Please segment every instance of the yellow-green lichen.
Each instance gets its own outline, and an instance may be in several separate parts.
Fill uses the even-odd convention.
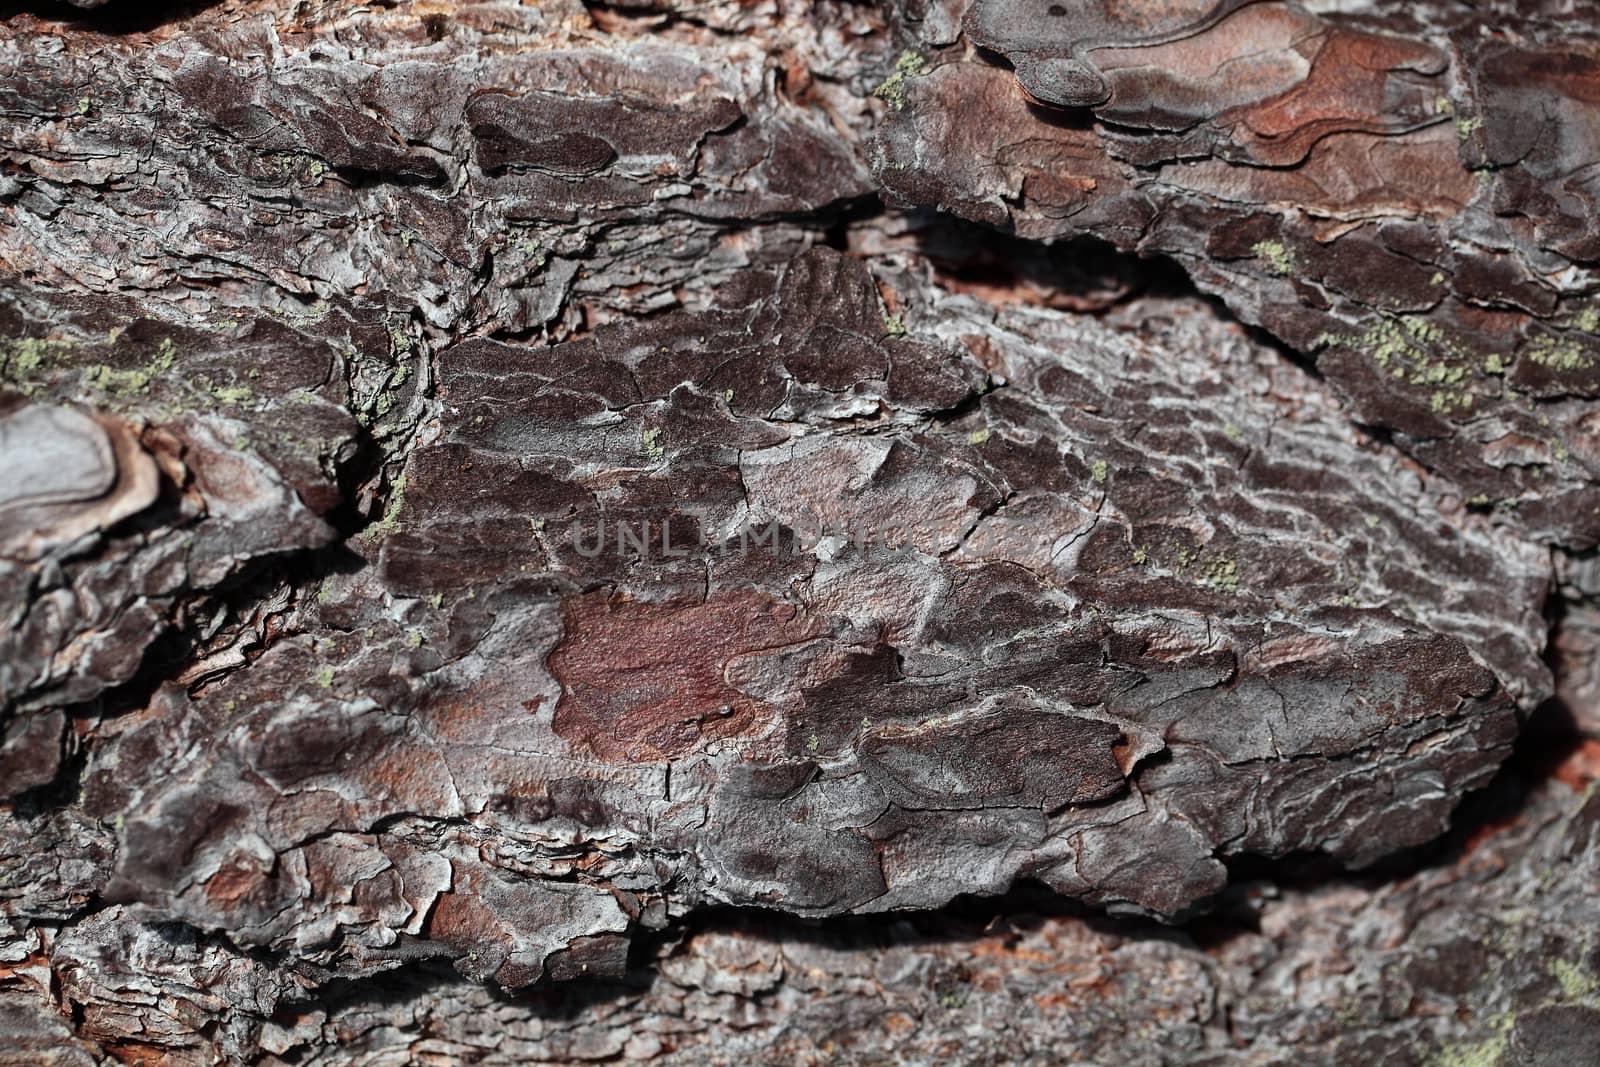
[[[1536,337],[1528,346],[1526,352],[1529,359],[1536,364],[1558,371],[1567,372],[1591,369],[1595,364],[1594,359],[1584,353],[1583,347],[1576,341],[1568,338],[1559,338],[1547,334]]]
[[[1498,1035],[1483,1042],[1474,1044],[1454,1046],[1440,1051],[1428,1061],[1428,1067],[1498,1067],[1509,1039],[1503,1035]]]
[[[1600,330],[1600,311],[1593,308],[1587,308],[1571,316],[1567,323],[1570,328],[1586,333],[1594,333]]]
[[[381,519],[371,529],[373,535],[386,536],[398,528],[398,517],[404,505],[407,477],[403,472],[395,479]]]
[[[413,341],[402,323],[389,323],[388,331],[393,349],[396,354],[404,355],[412,351]]]
[[[1107,481],[1109,470],[1108,463],[1104,460],[1096,460],[1092,467],[1092,474],[1093,480],[1097,483],[1103,483]]]
[[[1277,274],[1286,275],[1291,274],[1295,266],[1289,249],[1280,241],[1268,240],[1256,243],[1252,248],[1253,255],[1266,261]]]
[[[893,337],[900,337],[905,335],[907,331],[902,319],[897,316],[890,316],[886,315],[883,319],[884,329],[888,336]]]
[[[894,110],[901,110],[905,107],[907,83],[910,79],[923,73],[927,68],[927,62],[921,54],[911,51],[900,54],[893,71],[874,91],[874,95],[882,99]]]
[[[517,249],[530,259],[532,270],[540,270],[547,264],[548,256],[544,244],[536,239],[524,239],[517,244]]]
[[[1477,394],[1467,385],[1470,363],[1468,353],[1450,340],[1440,327],[1418,316],[1385,316],[1372,321],[1360,335],[1323,334],[1315,340],[1316,346],[1339,345],[1364,353],[1379,367],[1395,378],[1413,385],[1427,385],[1439,387],[1431,391],[1430,405],[1435,414],[1468,409],[1476,404]]]
[[[1499,1064],[1509,1042],[1510,1031],[1514,1018],[1509,1014],[1503,1014],[1490,1021],[1495,1033],[1486,1040],[1455,1045],[1439,1050],[1426,1061],[1427,1067],[1495,1067]]]
[[[314,677],[316,684],[322,688],[329,688],[333,685],[335,674],[334,668],[330,666],[323,666],[316,671]]]
[[[665,448],[661,445],[660,440],[662,433],[661,429],[653,427],[643,431],[642,439],[644,452],[653,459],[658,460],[665,456]]]
[[[978,445],[987,441],[991,435],[991,430],[987,427],[970,432],[968,436],[969,443],[973,445]]]
[[[1226,556],[1216,556],[1206,563],[1201,572],[1201,581],[1205,584],[1233,593],[1238,593],[1240,574],[1237,562]]]
[[[1569,961],[1558,959],[1551,962],[1548,969],[1560,986],[1565,997],[1570,1000],[1584,1000],[1595,996],[1600,990],[1600,980]]]
[[[92,388],[117,396],[141,395],[148,393],[151,383],[172,369],[176,362],[174,347],[170,339],[164,339],[158,347],[156,356],[149,364],[131,369],[122,369],[103,364],[93,364],[85,370],[85,383]]]
[[[6,359],[7,371],[21,375],[28,374],[40,368],[44,364],[46,346],[52,343],[26,337],[10,343],[7,348]]]
[[[33,380],[41,369],[72,346],[67,342],[34,338],[18,338],[0,342],[0,378],[16,386],[26,395],[31,395],[36,384]]]

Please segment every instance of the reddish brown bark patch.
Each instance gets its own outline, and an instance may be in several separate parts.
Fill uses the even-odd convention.
[[[734,661],[794,645],[819,635],[820,629],[797,609],[750,589],[717,594],[703,603],[647,603],[600,591],[569,598],[563,605],[564,636],[547,661],[551,674],[564,687],[552,723],[557,734],[601,759],[643,762],[674,758],[709,740],[754,733],[769,709],[735,689],[727,680],[727,670]]]

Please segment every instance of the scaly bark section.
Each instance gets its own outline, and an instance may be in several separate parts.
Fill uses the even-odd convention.
[[[1313,357],[1364,422],[1389,428],[1409,454],[1460,483],[1470,502],[1551,541],[1587,549],[1600,537],[1600,437],[1591,402],[1600,388],[1600,292],[1593,162],[1600,150],[1600,40],[1587,13],[1529,5],[1344,5],[1325,15],[1280,2],[1090,4],[978,0],[967,11],[961,41],[945,18],[907,22],[914,44],[882,91],[892,105],[879,142],[876,173],[895,200],[932,205],[1037,239],[1088,233],[1141,252],[1169,255],[1240,315]]]
[[[1223,856],[1321,850],[1358,864],[1437,836],[1461,793],[1487,780],[1515,735],[1514,702],[1543,696],[1543,555],[1432,495],[1399,460],[1348,430],[1317,383],[1188,302],[1128,304],[1116,326],[1050,312],[1001,316],[936,289],[913,259],[875,279],[860,262],[820,249],[730,289],[716,309],[672,314],[547,348],[470,339],[441,353],[437,414],[406,462],[383,520],[347,545],[354,558],[212,660],[244,666],[190,675],[99,733],[82,773],[84,809],[115,830],[116,860],[100,891],[229,939],[346,974],[367,975],[420,955],[447,955],[466,974],[508,985],[620,966],[630,932],[708,904],[756,905],[812,915],[929,907],[1032,877],[1067,895],[1174,916],[1224,887]],[[278,401],[262,397],[241,416],[266,453]],[[206,522],[224,516],[229,483],[197,477]],[[10,425],[56,427],[38,395]]]

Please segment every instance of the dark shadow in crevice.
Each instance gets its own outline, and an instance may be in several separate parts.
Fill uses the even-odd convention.
[[[1028,114],[1033,120],[1054,128],[1071,131],[1089,131],[1106,124],[1096,118],[1092,110],[1085,108],[1066,108],[1042,104],[1030,99],[1025,101]]]
[[[986,47],[973,45],[973,57],[984,65],[1013,72],[1016,68],[1009,58],[1002,53]]]
[[[221,5],[226,0],[172,0],[168,3],[157,0],[111,0],[100,7],[83,8],[58,0],[13,0],[0,3],[0,21],[26,14],[49,21],[67,24],[73,29],[115,36],[147,33],[171,23],[180,22]]]
[[[334,1017],[355,1011],[367,1011],[419,1001],[436,1001],[451,988],[478,986],[485,1000],[516,1005],[534,1016],[546,1020],[577,1021],[598,1006],[612,1001],[646,995],[657,980],[657,974],[643,955],[631,960],[627,972],[620,976],[545,983],[510,992],[492,983],[477,983],[458,972],[449,959],[438,956],[422,956],[369,976],[336,976],[317,986],[313,998],[283,1003],[276,1018],[281,1022],[290,1021],[310,1003]],[[659,950],[659,943],[642,936],[635,943],[652,953]]]
[[[851,247],[850,234],[851,227],[867,220],[882,216],[886,209],[879,194],[875,192],[865,196],[841,202],[834,206],[832,216],[823,229],[822,244],[842,253],[848,253]]]
[[[936,281],[946,289],[968,294],[991,306],[1034,306],[1074,313],[1101,314],[1137,296],[1201,296],[1178,264],[1168,258],[1145,258],[1120,251],[1104,240],[1086,236],[1047,242],[1014,236],[926,208],[904,212],[917,252],[933,266]]]
[[[945,288],[969,294],[993,306],[1021,305],[1050,308],[1070,313],[1100,315],[1138,297],[1189,299],[1205,305],[1218,320],[1236,325],[1252,343],[1269,350],[1318,381],[1325,380],[1313,355],[1297,350],[1266,329],[1241,319],[1221,298],[1200,287],[1180,260],[1167,254],[1138,254],[1121,250],[1105,239],[1084,235],[1051,240],[1024,238],[927,207],[903,211],[919,253],[934,266],[936,280]]]

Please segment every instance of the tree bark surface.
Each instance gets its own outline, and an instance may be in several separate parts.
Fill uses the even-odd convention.
[[[1599,1058],[1599,770],[1600,484],[1593,168],[1600,150],[1600,27],[1561,11],[1281,4],[539,4],[248,0],[165,8],[10,6],[0,27],[0,975],[0,1063],[720,1062],[1571,1065]]]

